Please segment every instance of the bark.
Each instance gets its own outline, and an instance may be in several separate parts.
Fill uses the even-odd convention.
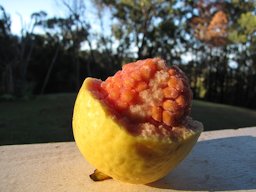
[[[53,57],[47,72],[44,80],[43,85],[40,92],[41,95],[44,94],[46,87],[49,81],[50,76],[52,72],[53,67],[55,63],[59,53],[60,46],[59,44],[55,52],[54,57]]]

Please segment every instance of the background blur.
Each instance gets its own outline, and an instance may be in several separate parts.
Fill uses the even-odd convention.
[[[71,123],[73,107],[76,95],[84,79],[89,76],[103,79],[121,69],[123,64],[139,59],[158,56],[167,60],[169,65],[176,64],[185,71],[190,80],[195,100],[193,104],[192,116],[205,124],[205,130],[210,130],[256,126],[256,1],[224,0],[220,1],[210,0],[185,1],[145,0],[48,0],[42,2],[29,0],[0,0],[0,145],[60,141],[69,141],[73,140]]]

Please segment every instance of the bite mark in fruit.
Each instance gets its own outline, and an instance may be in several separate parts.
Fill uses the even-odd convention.
[[[121,114],[126,116],[130,119],[138,121],[142,123],[150,121],[154,126],[158,126],[160,122],[164,126],[176,126],[182,122],[189,113],[190,109],[192,95],[189,87],[188,86],[187,79],[183,72],[179,68],[175,66],[168,68],[165,63],[165,61],[159,58],[140,60],[136,62],[127,64],[123,66],[122,71],[118,71],[114,76],[110,77],[104,82],[102,82],[101,87],[106,93],[108,102],[112,103],[114,108]]]

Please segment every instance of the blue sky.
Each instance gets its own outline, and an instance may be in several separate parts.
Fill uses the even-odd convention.
[[[7,13],[10,14],[12,23],[11,28],[13,34],[19,35],[21,32],[22,26],[26,27],[27,30],[29,30],[30,20],[31,14],[36,12],[43,11],[47,13],[48,18],[56,16],[58,17],[65,16],[65,8],[61,2],[63,0],[43,0],[39,1],[35,0],[0,0],[0,5],[2,5]],[[97,16],[97,10],[94,9],[89,0],[84,0],[87,9],[86,16],[88,21],[91,25],[93,32],[100,32],[101,30],[99,20]],[[110,29],[111,21],[109,12],[105,12],[103,19],[104,21],[104,34],[110,33]],[[189,54],[184,55],[183,61],[187,62],[192,59],[191,54],[187,53]],[[34,32],[40,33],[43,32],[40,28],[36,28]],[[83,49],[87,49],[88,45],[86,43],[82,45]],[[95,47],[95,43],[93,40],[93,47]],[[23,24],[22,25],[21,18],[22,17]]]
[[[30,19],[31,14],[35,12],[43,11],[47,12],[48,19],[50,17],[59,16],[59,17],[67,15],[65,13],[65,8],[61,2],[63,1],[61,0],[43,0],[39,1],[33,0],[0,0],[0,5],[2,5],[7,13],[10,14],[12,23],[11,28],[13,34],[20,34],[22,26],[24,26],[28,29],[29,29]],[[89,0],[85,0],[84,2],[85,2],[87,9],[86,15],[88,19],[88,22],[90,22],[93,30],[94,31],[96,32],[100,30],[99,23],[98,19],[96,15],[96,11],[92,6]],[[110,22],[109,15],[105,15],[104,20],[104,22],[106,30],[110,30]],[[21,18],[22,17],[23,24],[22,25]],[[40,32],[40,28],[39,31],[34,31],[36,32]]]
[[[22,24],[21,23],[21,19],[20,15],[22,16],[23,24],[23,25],[28,26],[30,21],[30,17],[32,13],[36,12],[41,11],[41,10],[46,11],[49,16],[58,16],[62,15],[61,11],[57,8],[59,6],[58,5],[57,1],[53,0],[45,0],[41,1],[31,0],[0,0],[0,5],[2,5],[7,13],[10,14],[12,22],[11,29],[12,29],[12,33],[17,34],[19,34],[21,29]]]

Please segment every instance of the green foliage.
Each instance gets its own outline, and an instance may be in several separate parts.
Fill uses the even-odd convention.
[[[229,39],[234,43],[245,43],[247,40],[247,38],[245,34],[238,34],[240,33],[236,30],[232,30],[234,31],[230,31],[228,35],[228,39]]]
[[[242,13],[236,23],[232,26],[230,31],[229,33],[229,37],[228,37],[232,42],[237,43],[244,43],[251,39],[251,38],[255,38],[255,36],[254,32],[256,32],[256,16],[251,13],[253,12],[244,12],[246,13]]]
[[[238,24],[239,24],[246,34],[250,34],[256,31],[256,16],[254,15],[250,12],[246,12],[246,13],[241,14],[240,19],[239,17]]]
[[[154,55],[159,55],[166,56],[168,51],[173,45],[170,43],[163,43],[159,38],[167,39],[173,38],[175,25],[173,23],[172,15],[167,13],[171,13],[173,8],[172,9],[173,2],[169,1],[157,0],[152,1],[148,0],[138,1],[122,0],[110,1],[106,1],[95,1],[95,4],[99,5],[100,4],[105,6],[111,8],[113,13],[113,17],[116,21],[112,26],[112,31],[115,37],[119,42],[119,50],[122,50],[124,55],[127,57],[131,56],[139,58],[151,57]],[[137,50],[131,55],[129,54],[131,50]],[[125,48],[121,48],[125,45]]]

